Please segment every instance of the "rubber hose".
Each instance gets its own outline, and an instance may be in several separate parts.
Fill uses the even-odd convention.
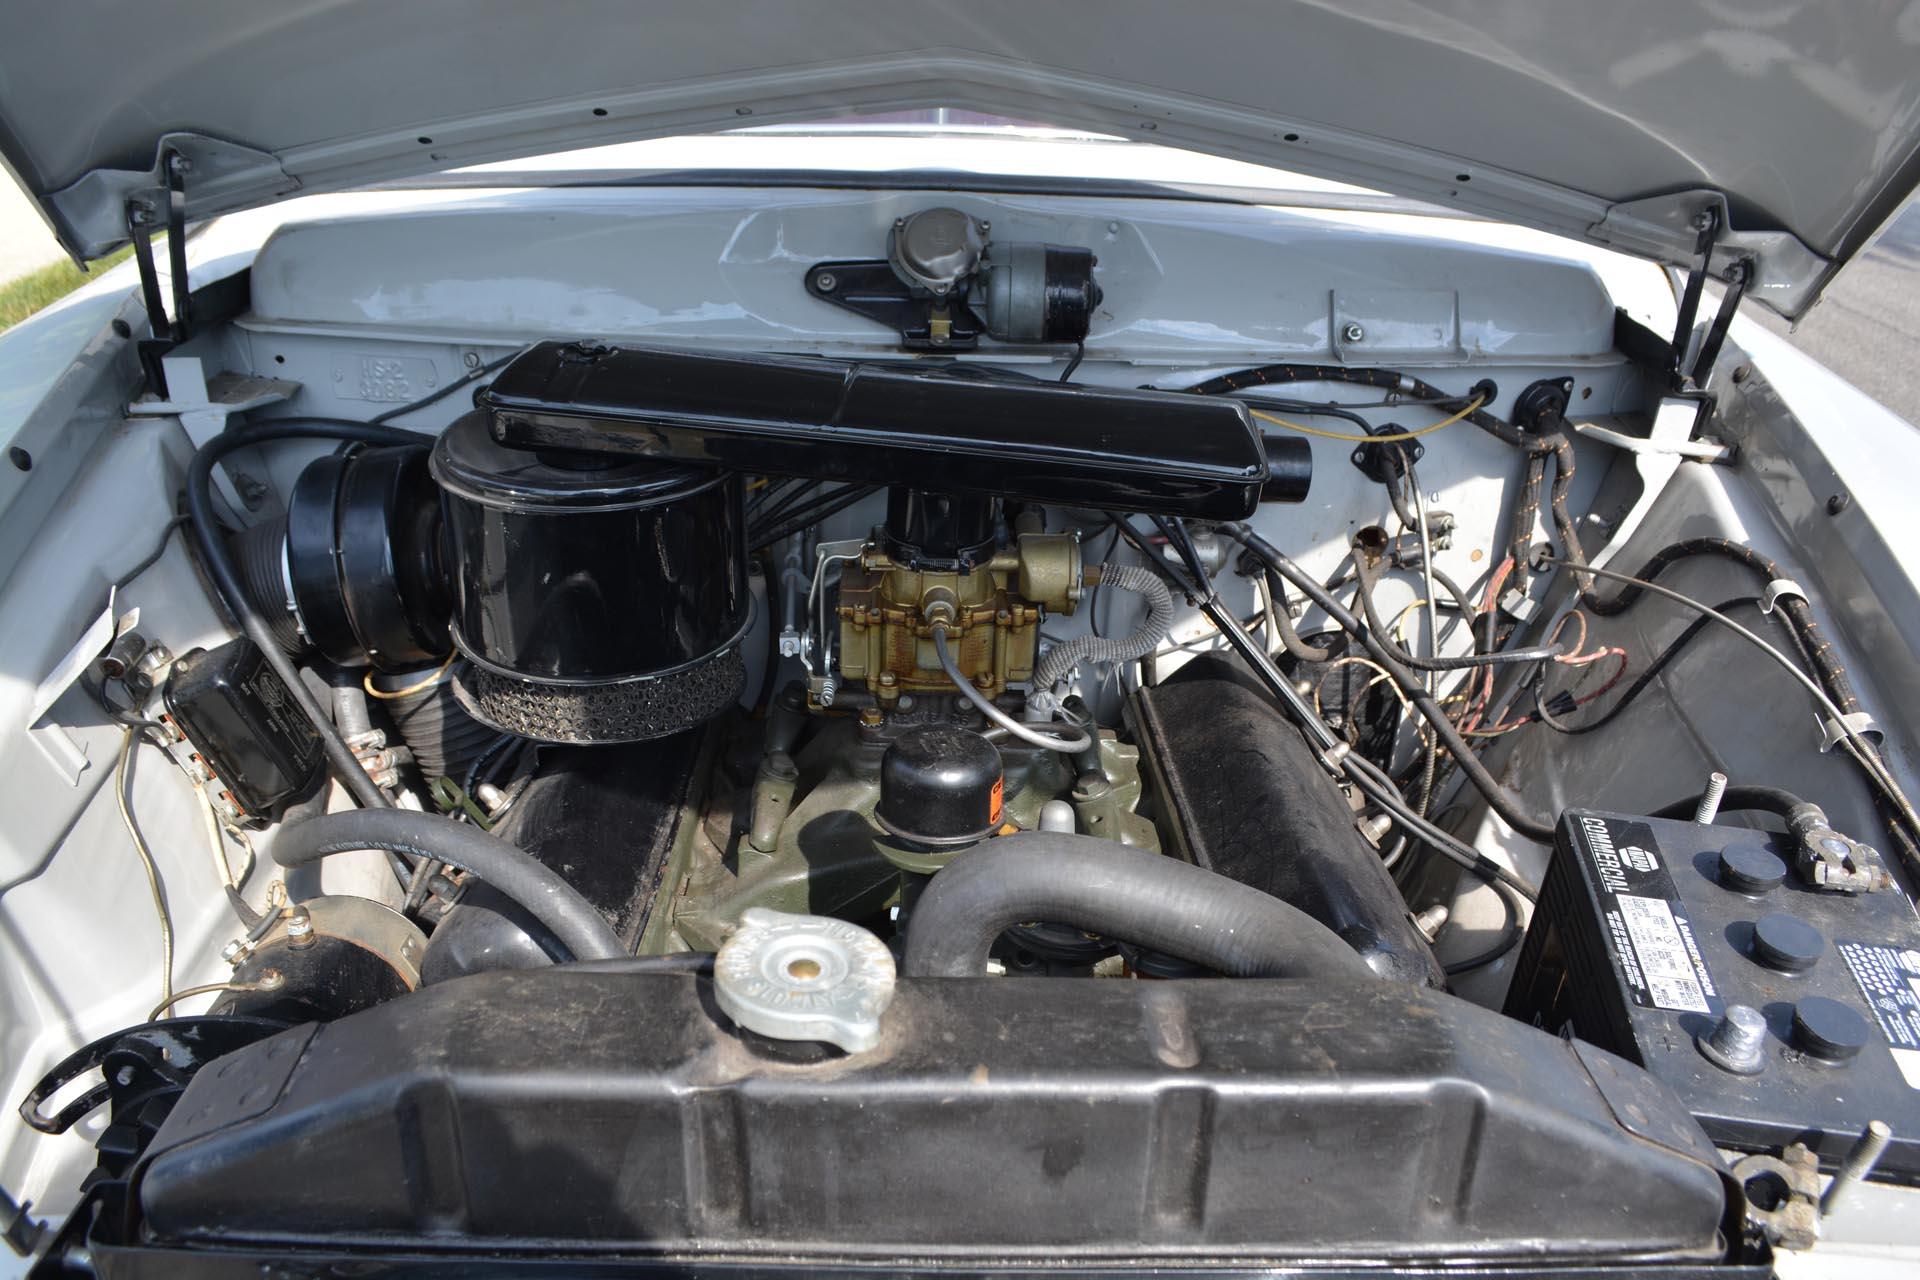
[[[529,912],[557,937],[577,960],[625,958],[629,953],[603,916],[558,874],[519,848],[478,829],[441,816],[391,808],[340,811],[282,827],[271,846],[272,857],[284,868],[302,865],[343,851],[378,849],[449,864],[471,872]]]
[[[337,668],[329,674],[332,709],[335,727],[350,744],[355,738],[369,733],[373,729],[367,695],[362,687],[360,671]]]
[[[1335,657],[1336,644],[1330,642],[1323,646],[1312,644],[1302,638],[1290,614],[1290,605],[1284,581],[1278,573],[1269,568],[1264,568],[1268,589],[1275,602],[1274,621],[1284,650],[1299,662],[1314,664],[1329,662]]]
[[[452,690],[452,680],[443,678],[419,692],[382,700],[384,706],[424,777],[463,778],[471,765],[500,738],[498,731],[477,721],[458,702]],[[415,672],[400,676],[374,676],[375,688],[390,684],[400,688],[419,679]]]
[[[1373,971],[1350,946],[1319,921],[1278,898],[1189,863],[1086,835],[1032,831],[989,840],[963,853],[934,875],[912,911],[903,971],[909,977],[962,977],[984,975],[991,946],[1008,927],[1033,920],[1061,924],[1146,947],[1238,977],[1375,977]]]
[[[299,655],[306,647],[293,613],[288,607],[284,560],[285,526],[281,520],[267,522],[247,528],[229,540],[229,547],[249,598],[259,609],[268,626],[284,651],[291,655]]]
[[[1050,690],[1084,662],[1121,663],[1133,661],[1156,650],[1171,629],[1174,606],[1168,589],[1159,576],[1143,566],[1108,563],[1096,567],[1098,585],[1113,587],[1143,595],[1148,607],[1148,618],[1129,636],[1111,639],[1090,634],[1075,637],[1055,645],[1036,664],[1030,685],[1037,690]]]

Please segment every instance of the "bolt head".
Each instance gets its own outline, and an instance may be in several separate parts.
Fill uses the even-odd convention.
[[[838,281],[834,274],[827,272],[816,274],[815,281],[816,288],[823,292],[833,292],[837,287]]]
[[[1358,343],[1364,340],[1365,330],[1360,324],[1350,322],[1342,328],[1342,339],[1348,343]]]

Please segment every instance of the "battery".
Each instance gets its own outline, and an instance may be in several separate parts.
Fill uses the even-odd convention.
[[[162,690],[166,709],[211,776],[210,791],[228,797],[243,819],[269,821],[279,806],[310,791],[323,771],[324,757],[318,734],[298,708],[288,687],[249,638],[241,637],[213,649],[193,649],[174,661]]]
[[[1920,919],[1898,887],[1856,895],[1815,889],[1795,876],[1792,837],[1736,828],[1576,810],[1561,816],[1554,853],[1509,991],[1505,1012],[1550,1031],[1587,1041],[1640,1064],[1675,1091],[1710,1137],[1723,1148],[1764,1152],[1802,1141],[1833,1170],[1870,1120],[1885,1121],[1894,1134],[1874,1176],[1908,1184],[1920,1183]],[[1735,1004],[1757,1010],[1765,1022],[1764,1044],[1751,1061],[1728,1064],[1700,1048]]]

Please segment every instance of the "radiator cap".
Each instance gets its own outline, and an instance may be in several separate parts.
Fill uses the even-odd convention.
[[[896,977],[895,960],[885,944],[869,931],[838,919],[752,908],[744,912],[739,926],[722,946],[715,961],[715,991],[720,1008],[741,1028],[778,1040],[824,1042],[854,1054],[874,1047],[879,1041],[879,1018],[892,999]]]

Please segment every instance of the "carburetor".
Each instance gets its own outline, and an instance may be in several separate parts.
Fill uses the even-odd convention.
[[[896,488],[889,491],[887,520],[842,572],[839,590],[838,674],[843,680],[864,682],[882,708],[894,709],[902,695],[951,691],[954,686],[942,670],[932,643],[932,627],[945,626],[956,664],[979,690],[993,696],[1032,677],[1041,623],[1048,613],[1072,614],[1087,586],[1077,535],[1006,530],[1000,501]]]

